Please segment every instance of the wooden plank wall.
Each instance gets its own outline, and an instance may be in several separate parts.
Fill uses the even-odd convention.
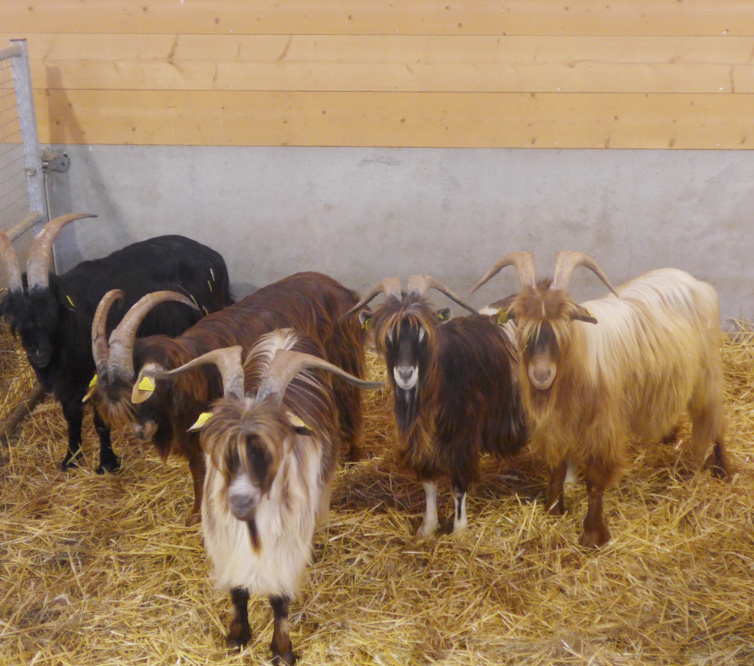
[[[1,0],[0,5],[0,44],[13,37],[28,38],[41,142],[77,144],[376,146],[746,149],[754,143],[754,64],[754,2],[737,0],[479,0],[361,0]]]

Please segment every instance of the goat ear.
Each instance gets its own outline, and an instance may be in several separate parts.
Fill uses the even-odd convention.
[[[92,379],[89,383],[88,387],[88,391],[82,399],[82,403],[86,403],[91,397],[95,390],[98,383],[98,376],[96,372]]]
[[[149,370],[142,368],[133,386],[131,398],[132,403],[137,404],[144,402],[150,398],[154,392],[156,386],[155,381],[154,374],[160,371],[159,369],[151,368]]]
[[[365,330],[369,330],[370,326],[371,319],[373,314],[370,310],[360,310],[359,313],[359,320],[361,325]]]
[[[286,415],[290,424],[293,428],[296,433],[300,435],[309,436],[313,435],[313,431],[305,424],[303,420],[296,415],[287,410]]]
[[[452,319],[452,310],[448,307],[442,307],[435,312],[437,316],[440,324],[444,324]]]
[[[597,324],[598,320],[585,308],[579,305],[575,305],[575,309],[570,318],[573,320],[581,321],[586,323]]]
[[[212,412],[204,412],[199,415],[196,421],[188,430],[190,432],[197,431],[203,428],[206,423],[212,418],[213,414]]]

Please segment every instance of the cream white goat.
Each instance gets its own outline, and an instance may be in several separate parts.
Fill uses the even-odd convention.
[[[207,468],[202,504],[202,525],[205,543],[219,588],[230,590],[235,612],[227,639],[230,646],[243,647],[251,638],[247,606],[250,593],[268,595],[274,614],[274,632],[271,647],[275,663],[295,664],[289,633],[288,612],[290,599],[296,597],[310,554],[315,527],[328,509],[331,483],[336,466],[342,433],[329,375],[318,371],[323,369],[361,388],[379,388],[382,384],[362,381],[323,360],[321,345],[289,329],[280,329],[261,337],[241,367],[241,347],[215,350],[175,370],[158,375],[165,379],[203,363],[217,363],[223,378],[225,396],[216,403],[200,435]]]
[[[598,263],[579,252],[559,252],[553,279],[536,282],[532,253],[508,254],[481,279],[472,292],[507,265],[516,266],[523,290],[499,316],[499,321],[514,320],[522,358],[519,370],[524,408],[530,424],[533,447],[541,449],[552,471],[547,491],[548,509],[559,516],[564,511],[563,486],[569,461],[583,470],[588,494],[588,508],[580,543],[590,548],[604,545],[611,537],[601,511],[604,489],[619,476],[626,463],[628,441],[657,441],[673,430],[686,410],[692,422],[691,451],[698,459],[711,448],[713,469],[721,478],[729,475],[723,440],[723,379],[718,300],[714,288],[677,269],[661,269],[647,273],[614,290]],[[597,274],[614,294],[578,306],[566,292],[573,269],[583,265]]]

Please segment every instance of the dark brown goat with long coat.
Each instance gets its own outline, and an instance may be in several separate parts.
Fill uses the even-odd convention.
[[[424,487],[426,501],[424,518],[418,532],[419,536],[429,536],[437,526],[436,481],[441,476],[451,476],[455,501],[454,532],[467,526],[466,495],[469,485],[477,478],[480,455],[485,452],[506,456],[517,453],[527,441],[517,377],[517,352],[505,332],[475,311],[445,286],[430,276],[411,276],[406,292],[402,291],[399,278],[387,278],[344,317],[358,312],[362,323],[373,330],[377,351],[385,360],[394,397],[394,409],[398,432],[397,452],[400,463],[416,473]],[[470,316],[450,319],[450,308],[434,310],[426,295],[428,288],[435,288],[471,312]],[[382,292],[386,300],[372,313],[362,308]]]
[[[211,402],[223,395],[219,373],[212,366],[203,366],[181,376],[174,382],[155,379],[157,374],[177,367],[213,349],[238,345],[248,352],[261,335],[277,328],[292,327],[322,342],[328,360],[358,377],[364,376],[364,333],[356,322],[339,323],[338,318],[358,301],[358,295],[326,275],[303,271],[273,283],[244,298],[232,306],[206,317],[179,337],[151,336],[134,341],[133,333],[140,319],[158,299],[146,299],[131,310],[109,338],[109,354],[100,334],[93,326],[93,347],[97,349],[99,381],[91,397],[106,420],[131,425],[138,436],[152,441],[164,459],[172,450],[189,460],[194,489],[194,504],[187,522],[192,525],[198,522],[205,467],[197,433],[187,431],[202,412],[207,411]],[[362,417],[361,397],[358,390],[350,386],[339,385],[334,392],[344,434],[344,445],[352,457],[357,457]]]

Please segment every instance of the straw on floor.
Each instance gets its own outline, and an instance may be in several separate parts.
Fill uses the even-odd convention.
[[[614,539],[600,553],[586,552],[576,544],[586,505],[582,484],[567,487],[567,516],[558,520],[544,514],[542,502],[545,475],[538,461],[527,454],[508,461],[485,459],[480,480],[471,490],[468,501],[469,527],[463,534],[452,536],[452,505],[448,483],[440,485],[441,526],[437,537],[418,542],[413,536],[423,512],[423,493],[413,477],[396,468],[390,448],[393,435],[387,392],[368,395],[364,461],[347,465],[338,473],[328,525],[317,534],[311,573],[299,599],[291,604],[293,646],[303,665],[508,664],[754,664],[754,333],[744,330],[726,340],[728,444],[736,476],[730,485],[714,480],[709,473],[689,474],[680,466],[674,445],[635,448],[633,464],[617,487],[606,494],[606,512]],[[123,461],[123,471],[113,476],[95,475],[97,443],[89,416],[83,468],[66,474],[57,470],[65,448],[65,425],[57,404],[48,401],[39,406],[8,443],[0,443],[0,664],[99,666],[105,664],[267,664],[272,618],[266,599],[253,599],[249,615],[255,637],[243,653],[227,651],[222,642],[230,611],[229,600],[213,588],[199,528],[182,526],[192,498],[187,465],[178,460],[162,464],[149,447],[118,433],[113,444]],[[22,356],[6,332],[0,339],[1,414],[30,381]],[[384,372],[372,354],[371,375]]]

